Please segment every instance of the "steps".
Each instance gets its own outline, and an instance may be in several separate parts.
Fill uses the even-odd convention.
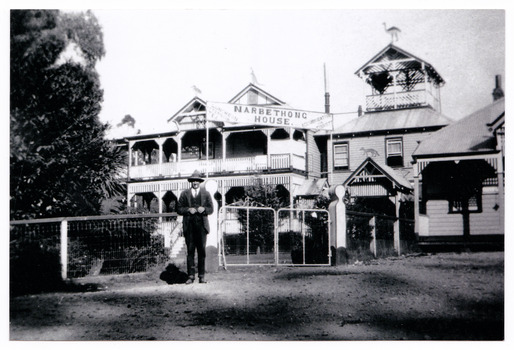
[[[170,258],[175,260],[178,258],[186,258],[187,252],[185,241],[185,237],[178,237],[171,248],[170,254]]]

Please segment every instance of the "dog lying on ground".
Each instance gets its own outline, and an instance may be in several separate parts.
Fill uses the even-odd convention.
[[[186,282],[188,278],[188,274],[184,272],[179,269],[176,265],[172,264],[168,264],[168,265],[165,270],[160,275],[160,279],[164,281],[169,284],[181,284]]]

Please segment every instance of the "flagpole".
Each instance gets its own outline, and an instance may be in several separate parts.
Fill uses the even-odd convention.
[[[207,108],[206,107],[205,118],[206,136],[206,178],[210,177],[209,176],[209,138],[208,119],[207,117],[208,113]]]
[[[330,168],[331,163],[333,164],[334,155],[333,138],[334,123],[333,116],[330,112],[330,96],[328,84],[328,79],[326,69],[326,65],[324,62],[323,66],[324,76],[325,103],[325,113],[331,116],[332,125],[332,129],[329,136],[330,141],[329,142],[331,150],[330,149],[331,158],[331,162],[327,159],[327,163],[328,181],[330,186],[332,186],[332,172]],[[328,149],[327,151],[327,157],[328,159]]]

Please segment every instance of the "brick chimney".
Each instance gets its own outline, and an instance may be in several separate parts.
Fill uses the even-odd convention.
[[[499,99],[504,97],[504,93],[501,86],[501,75],[496,75],[496,86],[493,91],[492,93],[493,97],[493,101],[495,101]]]

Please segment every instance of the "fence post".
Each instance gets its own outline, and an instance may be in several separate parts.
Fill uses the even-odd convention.
[[[62,222],[61,220],[60,235],[60,248],[61,270],[61,277],[63,281],[67,279],[68,252],[68,224],[67,220],[63,220]]]
[[[400,232],[400,223],[399,219],[400,211],[399,213],[400,202],[400,198],[401,194],[397,193],[395,197],[395,217],[396,217],[393,225],[394,229],[394,247],[397,254],[399,256],[401,255],[401,251]]]
[[[329,204],[330,226],[331,259],[332,258],[331,264],[334,265],[346,264],[348,260],[346,248],[347,248],[346,235],[346,212],[345,205],[343,201],[345,193],[345,188],[341,185],[338,185],[331,187],[329,192],[333,201]]]
[[[205,188],[210,194],[213,205],[213,214],[208,216],[210,231],[207,236],[206,249],[206,257],[205,264],[206,272],[217,272],[219,267],[218,248],[219,239],[218,234],[218,203],[214,196],[217,190],[218,186],[217,181],[208,178],[205,182]]]
[[[374,216],[369,220],[369,224],[371,227],[371,233],[372,239],[370,243],[370,249],[373,254],[373,255],[376,259],[377,255],[377,250],[376,231],[376,225],[375,216]]]

